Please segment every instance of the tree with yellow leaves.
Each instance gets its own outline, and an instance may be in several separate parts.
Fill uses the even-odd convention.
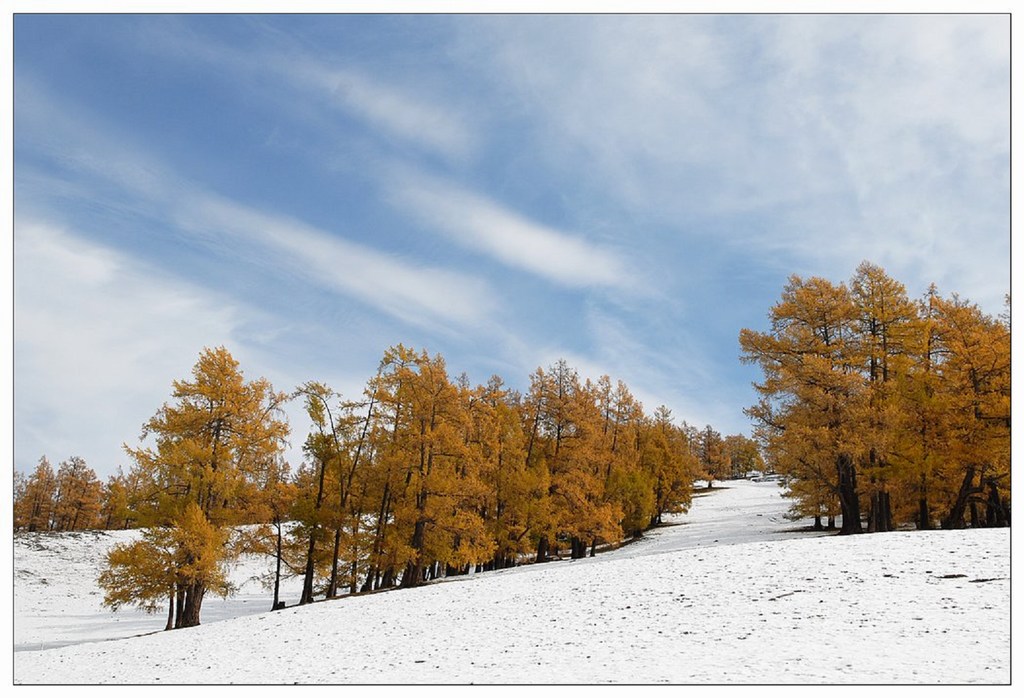
[[[223,564],[239,552],[227,535],[235,525],[248,522],[246,503],[257,499],[254,493],[268,468],[273,467],[289,429],[278,411],[286,396],[275,392],[265,378],[247,382],[230,352],[222,347],[203,351],[192,372],[192,379],[173,382],[174,403],[164,405],[145,425],[142,438],[153,437],[153,446],[125,447],[145,481],[146,493],[138,508],[140,523],[150,529],[152,548],[171,569],[158,585],[172,584],[173,592],[167,596],[177,602],[174,627],[198,626],[204,596],[208,590],[223,591]],[[140,579],[138,550],[130,551],[115,548],[108,558],[108,569],[100,582],[119,606],[131,598],[133,580]],[[152,588],[148,586],[135,589],[140,599],[148,598]]]
[[[865,446],[858,416],[863,415],[866,393],[854,350],[857,337],[857,313],[848,288],[815,276],[806,280],[794,275],[783,290],[782,299],[770,309],[771,330],[761,333],[744,328],[739,335],[743,362],[759,364],[766,379],[755,386],[762,399],[746,412],[758,422],[777,470],[795,480],[815,481],[815,491],[824,490],[838,497],[842,518],[842,533],[862,532],[857,462]]]
[[[54,496],[57,487],[55,473],[47,458],[43,455],[32,474],[26,478],[20,487],[16,487],[13,509],[14,530],[25,530],[29,532],[48,531],[50,527],[54,504]]]
[[[920,338],[918,310],[907,296],[905,286],[887,275],[881,267],[864,261],[858,268],[849,286],[858,324],[856,356],[861,362],[860,371],[867,381],[866,413],[862,417],[861,432],[866,442],[866,455],[861,466],[861,482],[869,501],[868,530],[884,532],[893,529],[891,490],[905,477],[893,455],[896,439],[901,430],[899,423],[903,418],[898,390],[899,380],[909,372],[915,350],[915,341]]]
[[[787,477],[796,515],[832,517],[836,503],[843,518],[843,533],[860,531],[859,502],[862,493],[868,500],[868,531],[887,531],[902,522],[916,521],[919,528],[931,528],[937,519],[946,528],[986,525],[1009,525],[1010,356],[1008,319],[988,317],[975,305],[953,297],[945,300],[931,287],[924,303],[911,303],[902,285],[874,264],[861,263],[848,286],[816,278],[804,280],[794,276],[784,290],[782,300],[771,309],[771,331],[762,333],[744,329],[739,336],[744,360],[761,366],[765,379],[757,386],[762,398],[747,413],[755,419],[770,462]]]

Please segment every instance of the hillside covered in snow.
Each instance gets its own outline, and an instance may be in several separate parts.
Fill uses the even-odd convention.
[[[14,682],[19,684],[360,683],[1009,683],[1010,679],[1010,529],[889,533],[842,537],[808,531],[806,523],[785,520],[786,503],[775,484],[734,481],[695,499],[693,508],[639,541],[594,558],[530,565],[400,590],[295,607],[300,585],[294,581],[282,596],[290,607],[269,613],[270,595],[254,580],[271,562],[248,559],[233,572],[240,593],[224,602],[214,596],[204,603],[202,627],[162,633],[163,618],[128,610],[114,614],[102,608],[96,580],[105,550],[134,532],[14,536]]]

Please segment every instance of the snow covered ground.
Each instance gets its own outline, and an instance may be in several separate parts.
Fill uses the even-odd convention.
[[[519,567],[431,585],[268,612],[270,594],[251,581],[232,600],[205,600],[202,627],[130,637],[163,629],[163,617],[104,610],[96,583],[104,549],[132,533],[15,536],[14,681],[19,684],[336,683],[1006,683],[1010,681],[1010,530],[903,532],[839,538],[805,531],[806,522],[789,522],[782,515],[788,505],[774,483],[735,482],[695,500],[692,510],[633,544],[589,559]],[[235,572],[236,582],[251,578],[270,562],[250,561]],[[298,599],[299,585],[293,581],[283,597],[290,605]]]

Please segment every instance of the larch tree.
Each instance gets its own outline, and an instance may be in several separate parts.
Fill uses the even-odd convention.
[[[265,378],[246,382],[237,362],[225,348],[204,349],[192,371],[192,379],[173,382],[173,403],[165,404],[144,426],[142,439],[152,438],[153,446],[125,447],[144,477],[147,495],[139,510],[140,524],[150,528],[154,546],[171,565],[173,586],[167,598],[175,600],[174,627],[198,626],[203,600],[208,590],[223,594],[229,591],[224,582],[224,565],[239,552],[229,536],[233,526],[248,521],[247,503],[257,499],[250,491],[259,486],[261,476],[282,450],[289,429],[279,409],[287,396],[275,392]],[[108,570],[101,580],[109,599],[116,602],[145,592],[134,585],[139,576],[133,568],[143,556],[115,548],[108,558]]]
[[[94,528],[98,522],[101,506],[102,486],[95,473],[81,457],[73,456],[60,464],[57,472],[51,528],[58,531],[73,531]]]
[[[133,519],[133,491],[128,477],[124,473],[120,466],[116,473],[109,476],[106,483],[104,483],[100,516],[103,528],[108,530],[115,529],[129,529]]]
[[[27,477],[21,490],[16,492],[13,515],[15,529],[37,532],[50,530],[54,506],[54,498],[57,486],[55,473],[47,458],[43,456],[39,461],[35,470]]]
[[[979,502],[987,508],[985,518],[993,525],[1008,525],[1010,470],[1010,332],[1007,324],[984,314],[976,305],[965,302],[954,296],[950,299],[935,298],[938,314],[937,330],[942,358],[939,366],[941,389],[944,394],[949,437],[945,445],[948,456],[946,481],[956,490],[941,522],[944,528],[963,527],[965,513],[970,513],[972,525],[981,525],[982,519],[978,512]]]
[[[528,467],[526,452],[527,436],[524,429],[519,396],[506,388],[500,377],[494,375],[486,386],[479,387],[472,414],[475,433],[471,441],[472,457],[477,457],[481,465],[480,476],[485,488],[483,507],[484,521],[495,544],[495,550],[491,567],[499,569],[515,565],[521,556],[532,550],[530,536],[543,515],[540,503],[547,494],[547,482],[535,468]]]
[[[312,422],[313,430],[308,436],[303,447],[310,469],[312,488],[303,488],[307,499],[295,510],[299,524],[298,533],[304,533],[308,544],[306,552],[300,605],[314,601],[314,579],[318,558],[324,558],[323,549],[317,550],[325,541],[325,532],[332,528],[330,518],[334,518],[339,525],[337,508],[327,506],[331,491],[335,491],[340,476],[343,447],[338,419],[334,412],[333,402],[337,396],[331,388],[311,380],[299,388],[295,394],[304,398],[306,412]]]
[[[771,466],[786,476],[795,516],[832,517],[837,503],[845,533],[860,531],[859,498],[864,493],[868,502],[867,531],[887,531],[902,523],[915,522],[919,528],[931,528],[937,520],[944,528],[1009,525],[1010,470],[1010,335],[1008,314],[995,319],[959,297],[942,298],[933,285],[922,302],[909,301],[904,286],[867,261],[859,266],[849,285],[792,276],[780,302],[772,307],[770,332],[741,331],[742,360],[759,365],[764,375],[758,403],[746,411],[757,421],[756,432]]]
[[[601,459],[605,460],[603,489],[605,502],[611,507],[610,512],[618,516],[618,528],[628,536],[637,537],[649,526],[657,506],[654,475],[642,464],[643,452],[650,434],[650,422],[645,417],[642,404],[636,400],[624,382],[618,380],[613,391],[609,377],[603,376],[593,391],[600,412],[601,428],[598,438]],[[591,555],[597,542],[612,542],[614,538],[599,537],[591,542]],[[621,531],[612,528],[612,532],[617,538]]]
[[[692,502],[692,485],[700,467],[697,457],[690,449],[688,437],[684,428],[674,425],[670,408],[663,405],[658,407],[648,426],[648,434],[642,445],[641,465],[651,476],[654,486],[655,506],[650,525],[662,524],[664,514],[686,512]]]
[[[244,553],[269,557],[274,560],[274,569],[260,579],[265,587],[273,590],[271,609],[276,610],[285,607],[280,598],[281,581],[285,577],[297,576],[303,569],[291,546],[286,544],[288,524],[291,518],[295,501],[298,495],[298,488],[292,478],[290,465],[282,459],[274,459],[258,478],[257,487],[249,491],[254,498],[243,505],[251,525],[236,529],[238,549]]]
[[[721,434],[710,425],[706,425],[699,435],[698,445],[700,462],[707,489],[711,488],[714,481],[726,479],[731,475],[731,465],[729,459],[729,454]]]
[[[863,413],[865,393],[855,352],[857,314],[847,286],[816,277],[805,280],[793,275],[784,289],[781,300],[770,309],[771,330],[761,333],[744,328],[739,335],[743,361],[761,366],[765,380],[755,386],[762,399],[746,413],[757,421],[777,469],[796,480],[817,480],[816,491],[831,491],[838,498],[843,519],[841,532],[845,534],[862,532],[856,465],[865,441],[857,417]]]
[[[866,455],[861,466],[863,488],[869,499],[868,530],[885,532],[893,529],[891,490],[903,478],[901,473],[893,471],[900,466],[893,456],[897,436],[901,430],[898,423],[903,417],[897,388],[902,377],[909,371],[914,350],[913,342],[921,335],[916,329],[919,321],[917,309],[908,297],[904,286],[887,275],[881,267],[864,261],[857,269],[850,285],[858,326],[857,354],[862,362],[860,370],[867,380],[867,399],[862,429],[866,442]]]
[[[745,477],[751,472],[764,470],[765,463],[756,441],[741,434],[735,434],[724,437],[723,446],[729,464],[732,477]]]

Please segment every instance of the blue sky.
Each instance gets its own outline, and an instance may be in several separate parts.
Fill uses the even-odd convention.
[[[79,454],[103,477],[128,462],[120,449],[170,395],[171,380],[186,377],[203,346],[226,345],[249,377],[266,376],[282,391],[314,378],[356,398],[387,347],[398,342],[444,355],[452,373],[482,384],[494,373],[525,390],[530,372],[565,357],[585,377],[623,379],[650,412],[665,403],[680,421],[746,434],[757,369],[739,364],[737,337],[741,327],[762,328],[790,273],[845,281],[865,258],[881,265],[918,298],[932,281],[997,313],[1010,286],[1010,47],[1007,15],[614,15],[610,16],[366,15],[20,15],[14,18],[14,467],[29,471],[43,453],[54,463]],[[294,406],[293,462],[309,425]]]

